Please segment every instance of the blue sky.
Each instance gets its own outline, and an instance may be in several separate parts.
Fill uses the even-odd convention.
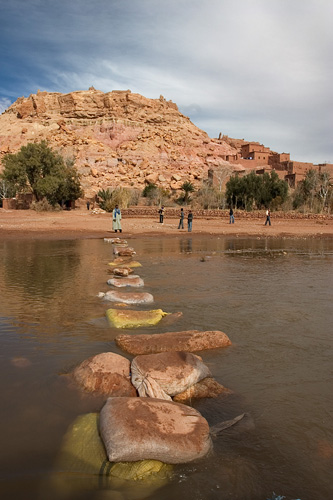
[[[214,138],[221,132],[232,137],[258,141],[279,152],[289,152],[294,160],[318,163],[327,161],[333,163],[333,89],[333,28],[333,0],[205,0],[25,0],[0,0],[0,113],[20,96],[27,96],[40,90],[65,93],[76,90],[85,90],[92,86],[105,92],[115,89],[129,89],[150,98],[158,98],[161,94],[177,104],[181,112],[190,117],[191,121]]]

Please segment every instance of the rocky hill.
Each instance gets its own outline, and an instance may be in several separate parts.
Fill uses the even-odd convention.
[[[77,91],[66,94],[42,92],[17,99],[0,117],[0,161],[4,154],[17,152],[22,145],[46,139],[51,147],[59,152],[65,157],[73,158],[76,166],[82,176],[81,181],[87,197],[92,197],[99,189],[118,186],[131,187],[142,189],[147,182],[152,182],[167,189],[178,190],[186,179],[198,186],[207,176],[208,169],[223,163],[226,155],[238,152],[232,145],[222,139],[212,139],[192,123],[189,118],[180,113],[176,104],[163,98],[151,99],[126,91],[115,91],[104,93],[91,87],[88,91]]]

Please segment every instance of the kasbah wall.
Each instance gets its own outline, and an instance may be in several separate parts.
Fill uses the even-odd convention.
[[[295,188],[299,182],[305,178],[307,172],[312,169],[320,173],[327,172],[332,178],[333,174],[333,164],[323,163],[325,164],[316,164],[304,162],[299,162],[290,160],[290,153],[278,153],[271,151],[271,149],[257,142],[246,142],[243,140],[230,138],[227,136],[220,134],[218,139],[224,141],[237,148],[239,152],[234,155],[226,155],[223,159],[233,165],[234,165],[233,172],[239,175],[245,175],[254,170],[258,175],[275,170],[281,180],[286,180],[291,188]],[[213,168],[208,171],[209,179],[215,184],[219,182]]]

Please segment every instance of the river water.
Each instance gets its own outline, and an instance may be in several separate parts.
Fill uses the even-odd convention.
[[[332,323],[331,319],[333,242],[329,240],[251,239],[186,236],[175,238],[143,238],[130,241],[142,266],[138,273],[145,281],[144,291],[154,294],[155,306],[169,312],[182,311],[183,316],[171,325],[162,323],[148,330],[152,333],[191,329],[224,331],[231,338],[232,346],[200,353],[218,382],[233,391],[231,395],[191,402],[212,425],[243,413],[247,413],[247,424],[230,428],[214,441],[214,453],[198,463],[174,467],[173,477],[160,489],[143,493],[139,486],[118,491],[105,485],[93,486],[74,481],[67,491],[57,492],[46,485],[65,430],[79,414],[100,410],[103,403],[100,399],[84,395],[70,387],[64,374],[88,357],[101,352],[111,351],[125,355],[115,346],[114,339],[119,331],[108,326],[104,312],[110,306],[97,297],[98,292],[107,290],[108,264],[113,258],[112,245],[100,239],[69,241],[0,241],[0,395],[0,496],[7,499],[135,499],[139,498],[197,500],[201,499],[264,500],[280,495],[289,500],[328,500],[333,498],[331,474],[333,462],[332,377]],[[143,333],[147,330],[138,329],[129,333]]]

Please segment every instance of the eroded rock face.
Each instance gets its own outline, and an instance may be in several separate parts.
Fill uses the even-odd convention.
[[[1,148],[0,157],[7,152],[14,153],[29,142],[47,140],[51,148],[59,151],[66,157],[74,158],[75,165],[82,176],[81,182],[87,196],[91,197],[100,190],[119,185],[142,189],[146,182],[152,182],[167,189],[180,189],[183,182],[189,179],[197,188],[206,177],[209,168],[220,163],[229,154],[234,154],[238,151],[224,140],[210,139],[206,133],[194,125],[187,117],[180,113],[175,103],[165,100],[162,96],[158,99],[150,99],[130,91],[114,91],[105,93],[92,88],[86,91],[77,91],[66,94],[42,92],[17,99],[0,117],[0,140]]]
[[[188,330],[190,331],[173,332],[169,332],[161,334],[141,334],[133,336],[124,334],[117,336],[115,340],[118,346],[125,351],[133,355],[148,354],[170,351],[183,351],[194,352],[209,349],[224,347],[231,345],[231,341],[227,335],[220,331],[206,331]]]
[[[136,391],[130,381],[130,362],[125,357],[110,352],[96,355],[82,362],[73,372],[73,376],[75,380],[85,391],[97,394],[103,394],[111,396],[136,396]]]

